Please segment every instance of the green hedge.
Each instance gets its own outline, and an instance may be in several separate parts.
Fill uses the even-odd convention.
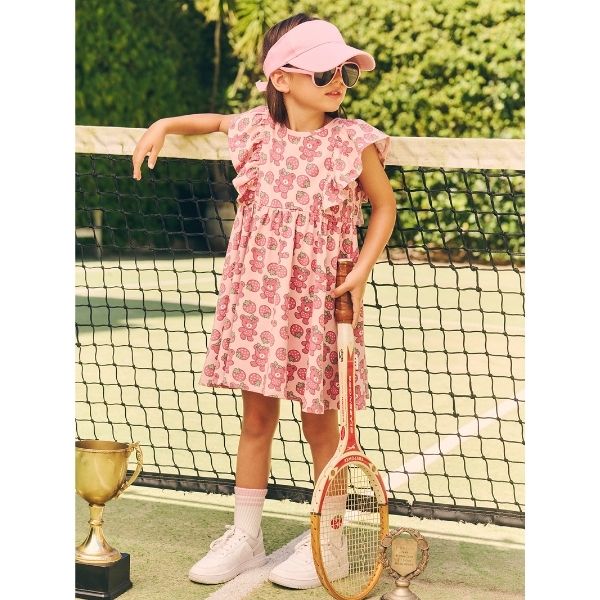
[[[372,53],[377,62],[376,71],[366,74],[348,94],[345,105],[349,117],[362,118],[393,136],[414,136],[523,138],[524,134],[524,9],[522,0],[364,0],[338,0],[325,5],[304,0],[293,2],[274,0],[269,6],[269,19],[275,21],[303,11],[336,23],[349,44]],[[191,1],[142,2],[130,0],[78,0],[76,15],[76,92],[77,124],[143,127],[163,116],[208,111],[213,72],[214,22],[210,23]],[[454,211],[450,210],[448,194],[440,193],[431,198],[405,193],[406,177],[395,168],[387,171],[398,196],[398,227],[391,242],[395,246],[404,244],[428,246],[466,247],[485,260],[486,247],[523,253],[522,222],[503,213],[524,213],[522,189],[515,195],[504,192],[495,201],[509,204],[498,212],[483,195],[453,194]],[[235,22],[223,30],[222,82],[216,112],[241,112],[264,102],[264,96],[257,91],[253,82],[262,77],[256,51],[234,56]],[[128,182],[140,199],[138,211],[152,213],[155,219],[178,212],[182,200],[159,198],[145,200],[147,182]],[[135,227],[134,246],[163,247],[168,239],[154,227]],[[430,189],[444,191],[444,178],[440,173],[428,175]],[[240,62],[245,66],[240,86],[234,92],[232,85]],[[127,238],[120,239],[116,222],[110,227],[117,246],[126,246]],[[229,3],[235,8],[253,9],[250,0]],[[119,179],[128,177],[129,167],[119,160]],[[77,214],[79,226],[90,218],[85,210]],[[490,235],[470,233],[476,225],[488,230]],[[174,197],[186,199],[186,188],[180,186]],[[79,158],[78,172],[88,170]],[[455,228],[447,235],[438,231]],[[503,187],[502,179],[492,179]]]
[[[183,256],[190,252],[220,254],[225,250],[234,214],[234,190],[230,183],[234,173],[230,161],[201,161],[163,158],[141,181],[132,180],[130,158],[125,156],[78,155],[76,161],[77,179],[76,226],[89,227],[93,225],[93,210],[103,210],[102,232],[104,256],[108,257],[143,251],[149,251]],[[406,247],[418,257],[436,260],[463,260],[499,264],[521,264],[523,249],[524,180],[522,175],[509,171],[453,170],[389,167],[387,171],[398,198],[397,225],[388,244],[394,258]],[[359,232],[360,239],[364,236],[370,217],[369,204],[364,206],[365,226]]]
[[[340,28],[348,43],[372,53],[378,63],[375,72],[365,73],[359,84],[348,93],[345,106],[350,117],[361,117],[392,135],[407,136],[480,137],[520,138],[524,137],[524,6],[522,0],[385,0],[339,0],[326,4],[308,1],[288,2],[273,0],[269,18],[277,20],[302,11],[330,20]],[[162,116],[207,111],[213,75],[214,23],[207,23],[205,17],[194,8],[194,3],[169,0],[146,2],[130,0],[78,0],[76,14],[76,123],[136,127],[145,126]],[[263,96],[254,88],[254,81],[262,76],[255,47],[241,56],[234,56],[231,49],[238,38],[225,26],[222,40],[223,56],[221,92],[216,111],[239,112],[263,102]],[[239,63],[246,65],[241,87],[228,99]],[[248,5],[240,0],[231,6]]]
[[[377,64],[375,71],[364,74],[358,85],[349,92],[344,105],[350,117],[362,118],[392,135],[403,136],[524,138],[524,6],[522,0],[369,0],[340,0],[328,3],[300,0],[288,3],[290,13],[305,12],[333,22],[340,30],[349,44],[373,54]],[[235,108],[262,103],[262,95],[253,89],[253,82],[262,74],[253,57],[243,57],[249,61],[250,75],[231,103]]]
[[[214,24],[207,24],[203,15],[195,10],[192,3],[169,0],[145,2],[133,0],[78,0],[76,7],[76,120],[77,124],[138,127],[146,127],[159,117],[207,111],[213,67],[211,62]]]

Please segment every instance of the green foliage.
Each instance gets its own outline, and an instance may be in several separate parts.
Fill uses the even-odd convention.
[[[76,7],[76,123],[94,125],[144,127],[163,116],[207,111],[213,68],[211,61],[214,25],[206,23],[204,16],[196,10],[192,4],[180,1],[142,2],[138,0],[78,0]]]
[[[214,233],[215,208],[217,201],[233,203],[232,186],[221,183],[231,181],[235,174],[230,161],[198,161],[194,159],[161,158],[154,169],[145,173],[141,181],[134,180],[131,175],[131,160],[129,156],[86,154],[77,154],[76,159],[76,227],[93,227],[93,210],[102,209],[102,226],[103,248],[106,256],[128,252],[132,249],[165,251],[176,250],[210,250],[221,244],[219,232]]]
[[[301,11],[330,21],[338,27],[349,44],[372,53],[377,63],[376,71],[363,74],[361,81],[348,95],[345,107],[349,116],[362,118],[392,135],[406,136],[523,138],[524,134],[524,8],[522,0],[435,0],[368,0],[358,3],[353,0],[339,0],[324,4],[307,0],[287,3],[287,7],[276,14],[276,21]],[[253,83],[261,74],[257,56],[237,56],[246,63],[248,69],[244,83],[229,104],[232,108],[239,109],[262,103],[262,95],[254,89]]]
[[[370,52],[378,63],[375,72],[364,73],[358,85],[349,92],[344,105],[349,118],[362,118],[392,136],[520,138],[524,136],[524,0],[424,0],[338,0],[325,4],[307,0],[212,0],[144,2],[133,0],[78,0],[76,16],[76,95],[77,122],[84,124],[143,127],[163,116],[210,111],[210,95],[217,62],[220,66],[217,88],[221,92],[214,110],[224,113],[242,112],[265,101],[253,83],[262,77],[260,54],[263,34],[272,24],[302,11],[335,23],[350,45]],[[387,169],[398,200],[398,226],[390,243],[395,246],[462,248],[485,260],[486,249],[521,253],[523,249],[522,222],[514,215],[523,213],[523,194],[502,191],[494,196],[455,192],[469,186],[449,186],[442,173],[428,182],[434,196],[407,193],[412,186],[398,169]],[[145,184],[132,186],[138,191],[140,217],[149,212],[160,220],[160,215],[176,213],[182,202],[146,197]],[[135,224],[133,245],[170,246],[159,227]],[[215,21],[222,22],[221,56],[216,57]],[[117,237],[119,228],[115,222],[110,228]],[[88,222],[90,215],[82,213],[78,218]],[[103,202],[112,201],[109,195],[101,194]],[[122,172],[126,178],[129,165]]]
[[[233,212],[234,192],[230,183],[234,169],[229,161],[206,161],[161,158],[154,170],[147,172],[141,181],[132,180],[130,157],[79,154],[76,158],[76,226],[92,227],[94,209],[102,209],[103,256],[120,255],[134,249],[138,251],[152,250],[166,253],[207,251],[213,254],[225,249]],[[393,256],[398,256],[399,249],[410,248],[415,257],[459,261],[466,259],[497,264],[521,264],[523,260],[524,177],[511,171],[411,168],[394,167],[387,169],[398,200],[397,225],[388,244]],[[363,238],[370,219],[370,204],[364,205],[365,225],[358,233]]]
[[[76,15],[76,106],[78,123],[130,126],[145,126],[162,116],[207,111],[214,70],[214,21],[221,13],[225,26],[220,88],[221,96],[215,110],[222,112],[240,112],[263,102],[263,96],[253,85],[262,75],[259,56],[263,34],[274,22],[303,11],[335,23],[349,44],[372,53],[378,63],[375,72],[365,73],[359,83],[348,95],[345,107],[350,117],[361,117],[390,134],[407,136],[478,137],[518,138],[524,136],[524,11],[523,0],[368,0],[358,3],[353,0],[338,0],[324,5],[310,0],[214,0],[143,2],[132,0],[78,0]]]
[[[411,168],[393,166],[386,169],[395,192],[397,200],[397,224],[388,243],[389,248],[412,248],[425,257],[429,252],[432,259],[452,257],[455,262],[466,259],[497,264],[522,264],[524,260],[524,177],[521,171],[503,170]],[[370,206],[366,205],[366,212],[370,214]]]

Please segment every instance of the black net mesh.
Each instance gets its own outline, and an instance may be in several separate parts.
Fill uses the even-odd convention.
[[[390,513],[520,526],[524,525],[524,282],[524,171],[445,169],[386,166],[397,197],[397,225],[384,255],[374,268],[365,294],[365,338],[371,400],[368,408],[357,415],[361,445],[381,471],[390,492]],[[140,182],[131,179],[131,158],[117,155],[76,154],[77,437],[141,442],[146,463],[138,484],[230,494],[233,490],[236,452],[241,420],[240,390],[201,387],[197,383],[211,331],[225,251],[236,209],[232,164],[226,161],[163,158]],[[309,449],[301,434],[299,407],[284,400],[274,442],[269,497],[309,501],[312,489]],[[362,241],[369,220],[370,204],[362,206],[366,224],[358,230]]]

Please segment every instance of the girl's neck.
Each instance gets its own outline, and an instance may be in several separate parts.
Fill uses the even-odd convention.
[[[288,129],[300,132],[305,132],[317,130],[325,126],[331,119],[327,114],[318,110],[297,106],[291,106],[286,102],[286,107],[288,118]]]

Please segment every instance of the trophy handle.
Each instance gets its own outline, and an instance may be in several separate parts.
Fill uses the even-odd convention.
[[[129,479],[129,480],[123,482],[121,487],[115,496],[117,498],[136,480],[143,467],[143,456],[142,452],[140,448],[139,442],[129,444],[129,454],[135,449],[136,453],[137,465],[135,470]]]

